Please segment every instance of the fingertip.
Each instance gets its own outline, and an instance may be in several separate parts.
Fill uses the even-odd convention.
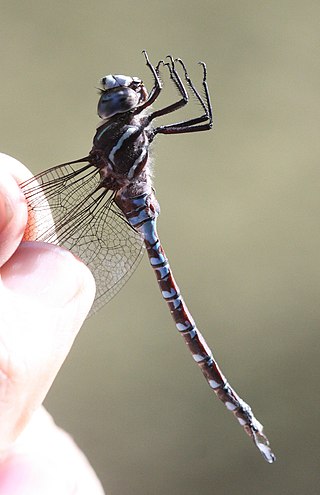
[[[53,308],[63,308],[73,300],[79,298],[89,301],[83,305],[84,311],[89,311],[95,293],[95,286],[92,274],[79,258],[74,257],[72,253],[56,245],[40,242],[33,242],[27,241],[21,243],[18,248],[2,269],[2,282],[5,287],[21,297],[35,298],[39,304]]]
[[[24,181],[32,177],[32,174],[29,169],[18,160],[14,158],[9,155],[0,152],[0,166],[2,171],[4,170],[12,176],[15,180],[17,184],[19,184]]]
[[[28,213],[26,200],[21,190],[18,185],[18,179],[27,177],[27,169],[16,160],[6,155],[0,154],[0,165],[1,169],[0,182],[0,267],[6,262],[15,251],[21,240],[27,223]]]

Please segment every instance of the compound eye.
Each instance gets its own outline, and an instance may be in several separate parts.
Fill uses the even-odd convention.
[[[108,119],[114,115],[126,112],[136,107],[139,102],[139,96],[133,89],[125,87],[120,87],[112,90],[107,90],[102,93],[100,99],[98,103],[98,115],[103,119]]]

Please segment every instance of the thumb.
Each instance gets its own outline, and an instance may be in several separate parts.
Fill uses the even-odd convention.
[[[7,449],[24,428],[33,412],[43,401],[58,371],[66,357],[79,330],[91,306],[94,296],[94,281],[90,272],[81,261],[77,259],[69,252],[57,246],[34,242],[23,242],[14,254],[1,269],[0,292],[0,449]]]

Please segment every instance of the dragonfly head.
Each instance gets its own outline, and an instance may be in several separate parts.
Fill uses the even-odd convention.
[[[143,83],[139,78],[121,75],[107,75],[101,79],[102,91],[97,110],[100,118],[107,119],[117,114],[123,113],[135,108],[140,104],[146,101],[148,94]]]

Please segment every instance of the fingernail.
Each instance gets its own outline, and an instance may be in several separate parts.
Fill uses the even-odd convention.
[[[4,190],[0,185],[0,232],[3,231],[10,222],[14,215],[13,207],[9,198],[7,195],[5,188]]]
[[[13,256],[4,266],[2,270],[2,280],[5,287],[12,290],[19,294],[32,297],[36,296],[38,300],[49,306],[58,307],[62,306],[74,298],[81,286],[81,277],[78,270],[78,262],[71,253],[59,247],[50,244],[35,242],[23,242]]]

